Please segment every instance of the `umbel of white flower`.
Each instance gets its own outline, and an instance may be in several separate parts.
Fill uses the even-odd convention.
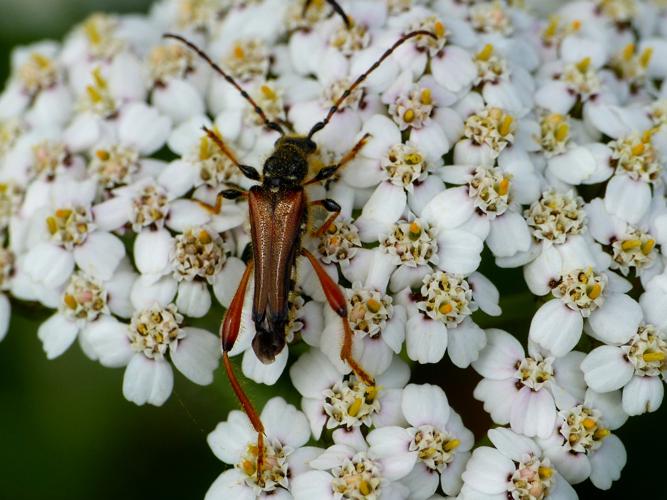
[[[121,394],[130,402],[160,406],[171,396],[175,369],[195,384],[210,385],[221,354],[215,333],[241,282],[249,286],[237,306],[239,335],[230,353],[246,379],[270,386],[283,379],[293,390],[270,399],[259,412],[231,411],[207,437],[213,452],[225,464],[205,498],[389,499],[463,498],[576,499],[574,485],[589,479],[596,488],[610,489],[627,461],[624,445],[614,433],[630,417],[660,409],[667,370],[667,174],[667,3],[659,0],[585,0],[574,2],[519,2],[499,0],[159,0],[146,15],[94,14],[73,28],[61,42],[39,42],[13,50],[10,75],[0,99],[0,339],[7,333],[13,299],[38,304],[52,312],[36,331],[49,360],[63,354],[76,340],[89,360],[124,371]],[[332,177],[305,186],[309,201],[331,199],[341,208],[322,226],[327,214],[315,205],[300,229],[300,244],[340,289],[347,317],[338,315],[309,262],[295,247],[284,328],[285,345],[272,363],[263,363],[254,351],[253,279],[246,280],[252,228],[246,193],[254,184],[237,165],[250,165],[260,172],[282,130],[305,136],[355,81],[407,32],[428,32],[405,41],[350,93],[316,136],[308,180],[325,166],[345,163]],[[452,363],[465,378],[474,370],[482,377],[467,400],[478,399],[494,423],[483,446],[466,426],[472,407],[451,407],[444,390],[457,390],[455,382],[434,377],[425,384],[409,383],[420,365]],[[513,268],[528,307],[509,312],[526,331],[495,329],[513,303],[499,268]],[[170,31],[198,45],[239,87],[235,87],[185,44],[161,36]],[[539,13],[549,3],[553,16]]]

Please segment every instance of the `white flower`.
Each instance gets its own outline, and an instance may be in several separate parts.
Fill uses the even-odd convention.
[[[588,388],[582,403],[560,407],[553,434],[549,438],[537,440],[544,452],[558,471],[571,484],[577,484],[589,478],[596,487],[606,490],[610,488],[613,481],[618,479],[627,459],[626,450],[619,438],[609,432],[621,426],[628,419],[621,406],[621,397],[619,391],[600,395]]]
[[[407,428],[392,426],[384,427],[371,431],[367,437],[370,448],[369,453],[377,457],[382,464],[387,478],[401,481],[409,487],[412,493],[410,498],[425,499],[434,494],[439,484],[447,495],[457,495],[461,486],[461,473],[469,457],[474,441],[474,436],[463,424],[459,415],[450,408],[445,394],[439,387],[427,384],[421,385],[410,384],[403,390],[402,409],[409,426]]]
[[[464,483],[460,496],[461,500],[484,498],[506,497],[512,499],[532,498],[537,499],[578,499],[577,494],[567,481],[559,474],[534,440],[503,428],[489,429],[488,436],[495,448],[484,446],[475,449],[462,477]]]
[[[125,249],[120,239],[98,226],[91,210],[91,205],[95,192],[95,184],[90,181],[63,181],[54,183],[49,206],[35,212],[30,223],[33,227],[28,244],[29,249],[26,255],[25,270],[32,280],[48,289],[55,289],[64,284],[73,272],[75,265],[90,276],[102,281],[110,280],[125,254]]]
[[[405,289],[399,296],[399,301],[405,302],[408,313],[408,320],[406,326],[406,344],[408,357],[420,363],[438,363],[447,351],[452,362],[458,367],[465,368],[476,359],[486,344],[486,337],[483,331],[471,318],[472,313],[479,308],[491,315],[499,315],[501,311],[498,305],[499,292],[489,280],[479,273],[474,273],[467,278],[458,275],[437,271],[424,276],[422,286],[415,290]]]
[[[626,344],[619,346],[608,345],[597,347],[588,354],[581,366],[587,384],[595,391],[603,393],[622,389],[622,402],[624,411],[631,416],[658,410],[662,402],[664,391],[663,382],[665,374],[664,368],[667,355],[667,334],[650,324],[641,324],[635,334]]]
[[[410,492],[409,488],[398,482],[392,481],[386,474],[380,461],[374,457],[363,437],[360,433],[353,432],[343,443],[338,442],[325,450],[318,456],[307,463],[311,469],[298,475],[292,483],[292,493],[295,500],[308,500],[314,498],[326,500],[334,500],[340,498],[407,498]]]
[[[77,271],[71,275],[57,303],[58,311],[47,320],[39,327],[38,336],[42,342],[48,359],[53,359],[61,355],[73,342],[79,333],[83,351],[95,360],[95,354],[86,347],[86,340],[90,330],[98,321],[103,322],[108,319],[112,319],[112,314],[129,319],[132,313],[132,307],[129,300],[130,290],[136,277],[128,263],[123,263],[108,280],[100,280],[87,275],[83,272]]]
[[[11,305],[8,297],[5,292],[9,291],[12,286],[13,278],[15,271],[15,257],[12,251],[4,247],[0,249],[0,291],[3,291],[0,294],[0,341],[4,338],[8,331],[11,312]]]
[[[235,409],[229,413],[227,420],[218,424],[215,430],[208,435],[207,441],[213,452],[222,462],[235,466],[223,472],[214,482],[206,493],[205,500],[226,500],[232,498],[263,498],[267,496],[276,495],[282,498],[291,498],[288,493],[299,466],[308,455],[313,455],[309,448],[303,448],[311,435],[305,415],[280,397],[274,397],[267,402],[260,416],[265,431],[261,473],[258,478],[257,463],[259,457],[257,442],[258,436],[246,414]]]
[[[489,412],[493,421],[501,425],[510,424],[513,431],[529,436],[547,437],[551,434],[556,417],[556,405],[561,406],[574,403],[576,396],[583,392],[583,375],[578,368],[583,354],[574,352],[562,358],[545,357],[534,351],[527,358],[521,344],[507,332],[491,328],[487,332],[487,345],[481,352],[478,359],[472,363],[473,368],[485,378],[474,389],[474,397],[484,403],[484,409]]]
[[[636,331],[642,318],[642,312],[638,303],[625,294],[630,288],[629,283],[610,272],[597,272],[591,267],[577,267],[563,263],[558,252],[552,249],[544,254],[527,268],[525,275],[532,291],[539,294],[552,293],[555,298],[547,302],[539,308],[532,320],[529,335],[530,340],[538,344],[553,355],[559,357],[572,350],[579,340],[586,320],[587,324],[587,333],[606,343],[625,343]]]
[[[190,380],[200,385],[209,385],[213,380],[213,372],[217,367],[220,354],[219,341],[214,335],[200,328],[181,326],[184,319],[172,303],[164,307],[156,304],[150,307],[134,311],[130,324],[121,322],[112,317],[101,319],[89,326],[86,338],[87,351],[93,354],[103,366],[116,367],[126,366],[123,381],[123,393],[126,399],[138,405],[149,404],[160,406],[170,397],[173,386],[173,371],[167,359],[167,354],[176,368]]]
[[[324,428],[329,429],[341,428],[348,429],[364,426],[400,425],[404,420],[400,409],[401,401],[401,389],[407,384],[409,377],[409,370],[407,365],[395,357],[391,366],[381,375],[376,378],[374,386],[368,386],[353,375],[344,377],[319,350],[313,348],[298,359],[290,369],[290,376],[293,384],[302,396],[302,408],[309,420],[313,436],[319,440]]]
[[[73,101],[70,91],[67,86],[63,68],[59,60],[60,54],[60,45],[54,42],[43,42],[18,48],[12,53],[12,69],[10,79],[7,86],[0,96],[0,120],[6,120],[23,116],[29,124],[35,127],[58,127],[64,125],[68,120],[71,112]]]

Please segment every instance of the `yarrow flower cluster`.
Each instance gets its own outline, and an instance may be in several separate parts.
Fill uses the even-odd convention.
[[[207,493],[207,500],[238,498],[350,499],[507,498],[518,499],[576,498],[575,485],[589,479],[596,488],[609,489],[627,462],[625,446],[614,433],[629,417],[655,411],[662,405],[667,369],[667,201],[665,193],[667,158],[667,4],[652,0],[588,0],[556,3],[548,20],[509,0],[284,0],[158,0],[145,17],[96,13],[72,29],[63,42],[41,42],[14,49],[8,83],[0,96],[0,340],[7,333],[13,300],[40,304],[51,312],[36,332],[49,359],[59,357],[77,340],[85,356],[107,367],[124,368],[122,393],[131,403],[161,406],[171,396],[175,369],[195,384],[210,385],[220,362],[258,384],[292,383],[293,393],[274,397],[256,412],[235,378],[232,385],[247,413],[233,410],[207,437],[212,451],[225,465]],[[483,443],[466,426],[470,407],[451,407],[444,390],[455,386],[449,379],[410,384],[413,373],[438,373],[421,365],[450,364],[479,374],[473,394],[496,425]],[[270,178],[285,163],[304,169],[307,217],[262,220],[254,189],[263,171],[274,214],[282,213],[278,195],[301,179]],[[508,272],[496,268],[520,269],[523,309],[510,311],[529,325],[522,333],[492,327],[513,301],[499,291]],[[273,244],[291,230],[300,235],[284,257]],[[253,274],[253,250],[280,268]],[[265,287],[271,287],[267,316],[255,310]],[[270,356],[259,348],[267,333],[278,334]],[[265,249],[251,248],[260,233],[270,241]],[[206,53],[205,57],[166,32],[179,35]],[[226,313],[221,343],[213,333]],[[270,155],[281,144],[290,158]]]

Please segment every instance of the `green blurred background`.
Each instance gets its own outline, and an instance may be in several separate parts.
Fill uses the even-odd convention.
[[[14,306],[9,335],[0,345],[0,500],[94,499],[103,500],[201,499],[209,486],[222,470],[222,464],[210,453],[205,437],[236,403],[220,369],[212,386],[200,387],[188,382],[176,371],[174,392],[163,408],[137,407],[124,399],[121,392],[122,370],[107,369],[87,359],[76,344],[57,360],[47,362],[36,335],[37,325],[47,317],[46,311],[27,305]],[[0,81],[6,81],[10,47],[44,38],[61,38],[71,26],[96,9],[116,12],[145,11],[150,2],[145,0],[97,0],[82,2],[70,0],[0,0]],[[610,492],[598,492],[587,483],[577,487],[581,498],[667,498],[667,488],[660,479],[665,469],[665,420],[667,404],[659,412],[630,420],[618,433],[628,449],[629,461],[620,480]],[[490,424],[479,403],[471,399],[472,390],[478,379],[474,371],[455,369],[447,359],[438,365],[415,368],[414,381],[438,383],[444,387],[453,406],[480,439]],[[527,332],[531,313],[538,305],[532,296],[522,291],[523,282],[520,271],[486,271],[501,290],[505,314],[499,322],[480,319],[484,326],[497,326],[518,334]],[[246,387],[251,396],[260,405],[268,397],[279,392],[296,404],[299,400],[286,386],[266,389],[247,382]],[[216,332],[220,314],[211,313],[207,319],[209,328]]]

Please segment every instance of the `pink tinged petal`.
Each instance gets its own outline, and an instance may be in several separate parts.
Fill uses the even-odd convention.
[[[423,364],[428,363],[436,363],[442,359],[446,350],[448,340],[447,333],[447,329],[443,323],[429,319],[420,313],[408,320],[406,327],[406,345],[408,357],[413,360]]]
[[[205,330],[193,327],[187,327],[183,329],[186,337],[180,340],[176,348],[170,351],[172,361],[178,370],[190,380],[199,385],[209,385],[213,380],[213,373],[218,366],[220,355],[220,347],[218,339],[216,336]]]
[[[165,308],[174,299],[177,289],[177,282],[170,277],[163,278],[158,281],[154,281],[150,276],[140,276],[134,283],[130,292],[130,300],[135,309],[143,309],[148,308],[157,303]]]
[[[406,424],[405,419],[401,410],[401,401],[402,391],[399,389],[386,388],[380,392],[379,400],[381,405],[381,409],[379,413],[374,414],[372,419],[373,425],[377,428],[387,426],[400,426],[404,427]],[[378,380],[378,385],[382,386]]]
[[[309,428],[307,420],[303,413],[280,397],[274,397],[267,402],[261,414],[261,418],[267,434],[270,438],[277,439],[283,444],[293,448],[297,448],[305,445],[310,436]]]
[[[546,390],[534,391],[527,387],[523,387],[514,402],[510,417],[510,423],[512,430],[528,436],[537,436],[542,438],[546,438],[553,432],[556,416],[556,408],[552,395]]]
[[[360,216],[356,221],[362,241],[377,241],[380,235],[386,232],[391,225],[400,218],[405,208],[407,202],[407,198],[403,188],[387,182],[383,182],[375,190],[365,205]]]
[[[131,202],[131,198],[127,196],[118,196],[94,206],[92,210],[95,222],[99,229],[109,231],[117,229],[121,227],[128,222],[132,209]]]
[[[335,368],[328,360],[325,355],[316,349],[312,349],[300,357],[290,368],[290,378],[294,386],[303,397],[316,399],[322,397],[322,392],[337,383],[342,377]]]
[[[8,330],[10,317],[11,313],[11,305],[8,298],[5,294],[0,294],[0,342],[6,335]]]
[[[619,344],[626,343],[636,331],[642,319],[642,310],[638,303],[626,295],[614,293],[608,295],[601,307],[591,313],[588,322],[595,336],[606,343]]]
[[[292,494],[295,500],[309,500],[313,499],[334,500],[332,485],[331,487],[332,476],[328,473],[323,471],[309,471],[294,478],[290,485]]]
[[[412,439],[407,429],[394,426],[389,426],[376,429],[370,432],[366,438],[370,447],[370,453],[377,457],[382,464],[383,476],[392,481],[400,479],[404,477],[411,472],[415,465],[417,458],[417,452],[409,452],[409,445]]]
[[[626,385],[631,379],[634,373],[634,369],[631,363],[627,359],[624,352],[619,347],[611,346],[600,346],[589,353],[581,364],[581,368],[584,373],[586,383],[594,390],[598,392],[607,392],[619,389]]]
[[[558,179],[569,184],[576,185],[580,184],[592,175],[596,169],[596,162],[591,152],[585,146],[579,146],[571,149],[562,154],[552,158],[548,162],[548,171]]]
[[[252,349],[245,350],[242,362],[242,370],[244,375],[255,382],[270,385],[274,385],[284,371],[289,355],[289,348],[284,348],[276,357],[272,363],[265,364],[260,361]]]
[[[159,111],[169,117],[176,123],[181,123],[194,115],[197,116],[205,113],[205,105],[202,97],[194,86],[188,82],[180,79],[169,79],[166,85],[156,87],[152,93],[151,102]]]
[[[403,390],[401,404],[402,411],[407,421],[414,427],[418,427],[424,425],[431,425],[443,431],[450,417],[450,407],[446,396],[444,392],[440,387],[429,384],[409,384]]]
[[[140,273],[158,277],[169,272],[170,255],[174,249],[174,239],[166,229],[162,229],[157,231],[147,230],[141,231],[136,237],[134,245],[134,258],[136,266]]]
[[[469,318],[466,318],[461,324],[454,328],[448,328],[448,352],[453,364],[460,368],[467,368],[470,364],[478,359],[480,351],[486,346],[487,339],[483,330]]]
[[[431,121],[423,127],[419,129],[412,129],[410,133],[409,140],[419,151],[423,153],[430,162],[438,163],[441,157],[451,149],[451,144],[445,132],[437,122]]]
[[[579,401],[583,401],[587,386],[584,378],[584,374],[580,368],[586,355],[583,352],[573,351],[562,357],[554,360],[553,365],[555,382],[565,391],[572,395]],[[555,397],[557,404],[559,400]]]
[[[542,452],[541,449],[533,439],[519,434],[507,428],[497,428],[488,430],[488,437],[498,451],[499,451],[506,457],[511,459],[517,463],[524,459],[526,455],[531,455],[537,457],[541,456]]]
[[[184,281],[179,284],[176,305],[179,312],[187,316],[197,318],[204,317],[211,307],[211,297],[206,283],[197,281]]]
[[[611,488],[612,482],[619,479],[621,472],[627,461],[627,453],[623,444],[617,436],[612,434],[605,438],[601,447],[590,455],[591,471],[590,478],[593,485],[602,490],[607,490]]]
[[[535,103],[539,106],[547,109],[552,112],[562,114],[567,114],[574,104],[576,100],[576,96],[569,92],[567,85],[563,82],[557,81],[553,81],[547,83],[537,90],[535,97]]]
[[[443,191],[432,199],[424,208],[420,217],[433,226],[441,228],[456,228],[468,220],[474,214],[474,205],[472,200],[468,195],[468,190],[467,185],[455,188],[450,188]]]
[[[561,276],[562,260],[558,251],[552,246],[544,248],[538,257],[523,268],[524,278],[531,292],[540,296],[547,295],[551,290],[554,283],[558,283]]]
[[[436,490],[440,481],[440,477],[438,472],[429,468],[423,462],[417,462],[410,473],[399,482],[409,489],[410,494],[409,498],[416,500],[424,500],[432,497]],[[448,467],[452,464],[449,464],[445,467]]]
[[[640,415],[644,413],[656,411],[661,405],[664,395],[664,388],[663,383],[659,377],[647,377],[634,376],[623,390],[622,397],[622,403],[624,411],[631,416]]]
[[[605,206],[608,212],[631,224],[637,224],[641,219],[649,208],[651,201],[651,189],[648,183],[641,181],[635,181],[625,175],[614,175],[608,183],[604,200]]]
[[[661,330],[667,330],[667,293],[660,290],[648,290],[640,296],[640,303],[645,316],[646,322],[656,325]]]
[[[257,497],[254,491],[245,484],[243,473],[237,469],[229,469],[221,474],[212,484],[206,493],[204,500],[226,500],[230,499],[239,500],[255,500]]]
[[[65,316],[60,313],[55,313],[38,328],[38,338],[42,341],[43,347],[48,359],[53,359],[59,356],[65,352],[75,340],[79,330],[75,322],[68,320]]]
[[[26,255],[24,268],[26,272],[35,282],[40,283],[49,288],[57,288],[64,284],[74,270],[74,257],[64,249],[53,244],[44,242],[36,245]]]
[[[224,307],[228,307],[232,300],[246,267],[242,260],[236,257],[230,257],[225,264],[223,269],[215,278],[213,289],[216,298]]]
[[[545,453],[561,475],[571,484],[577,484],[586,480],[591,475],[591,463],[588,456],[583,453],[571,453],[561,446],[545,449]]]
[[[159,360],[154,360],[146,358],[143,354],[137,353],[131,359],[125,371],[123,379],[123,394],[126,399],[138,405],[143,405],[147,403],[156,406],[161,406],[169,397],[172,391],[173,385],[173,370],[167,361],[163,359]]]
[[[483,377],[498,380],[507,379],[513,377],[516,370],[516,363],[525,357],[525,353],[523,348],[518,340],[507,332],[496,329],[486,329],[487,339],[487,346],[481,351],[478,359],[472,363],[473,368]]]
[[[368,449],[368,445],[359,427],[344,428],[344,427],[335,429],[332,433],[333,442],[338,445],[344,445],[350,448],[360,451]]]
[[[481,261],[481,253],[483,249],[483,242],[478,236],[463,230],[455,229],[453,230],[442,230],[438,236],[438,267],[448,272],[458,274],[468,274],[474,272],[478,267]]]
[[[519,391],[516,386],[516,380],[512,378],[501,380],[496,380],[484,379],[478,383],[474,390],[473,394],[474,398],[482,402],[484,406],[484,410],[489,413],[493,421],[497,424],[504,425],[509,423],[512,410],[514,403]]]
[[[467,279],[471,287],[474,300],[483,312],[491,316],[500,316],[502,310],[498,304],[500,295],[498,290],[490,280],[480,273],[474,271]]]
[[[471,487],[483,493],[490,495],[504,493],[508,485],[508,479],[516,469],[511,459],[507,458],[499,451],[492,448],[483,446],[474,451],[471,458],[468,462],[466,469],[462,476],[463,481]]]
[[[185,199],[179,199],[170,203],[170,210],[165,224],[171,229],[178,232],[183,232],[189,228],[206,224],[209,219],[209,215],[196,202]],[[225,207],[223,206],[222,212],[224,216]]]
[[[559,299],[553,299],[542,305],[535,314],[531,322],[528,338],[556,357],[564,356],[574,348],[580,339],[583,327],[583,319],[580,312],[571,310]]]
[[[255,442],[257,438],[257,433],[253,428],[249,419],[244,412],[237,410],[231,410],[226,421],[218,423],[216,427],[207,437],[207,442],[213,453],[220,460],[228,464],[234,464],[238,463],[246,451],[248,444]]]
[[[513,212],[507,212],[501,216],[497,217],[491,222],[490,231],[486,241],[489,248],[496,257],[509,257],[519,252],[526,251],[531,247],[531,235],[527,224],[525,220],[519,213]]]
[[[128,325],[120,322],[112,317],[103,317],[92,323],[81,334],[86,337],[86,343],[91,351],[103,366],[115,368],[125,366],[129,363],[134,354],[128,337],[129,329]]]

